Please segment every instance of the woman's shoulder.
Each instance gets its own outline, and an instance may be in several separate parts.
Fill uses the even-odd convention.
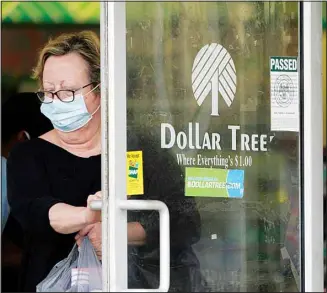
[[[34,139],[24,141],[22,142],[16,143],[11,150],[9,154],[9,158],[13,156],[30,154],[31,153],[37,153],[40,146],[39,141],[41,139],[37,138],[32,138]]]
[[[53,150],[52,145],[54,146],[55,144],[53,141],[54,134],[54,130],[50,130],[49,132],[45,133],[39,137],[24,141],[16,144],[11,151],[10,154],[19,154],[40,154],[41,149],[42,150],[46,150],[48,151]]]
[[[26,160],[29,160],[33,158],[39,158],[43,155],[41,154],[52,152],[52,148],[48,146],[50,145],[50,143],[40,138],[32,138],[34,139],[23,141],[25,142],[20,142],[14,145],[9,154],[8,161],[8,163],[18,160],[22,162],[26,162]]]

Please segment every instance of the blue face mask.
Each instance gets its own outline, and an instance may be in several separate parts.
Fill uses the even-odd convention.
[[[89,113],[86,106],[83,95],[79,94],[75,96],[74,101],[67,103],[63,102],[58,99],[54,99],[52,103],[47,104],[43,103],[41,106],[41,111],[51,122],[55,128],[63,132],[71,132],[79,129],[86,125],[92,118],[95,113],[97,112],[100,107],[100,105],[93,113]]]

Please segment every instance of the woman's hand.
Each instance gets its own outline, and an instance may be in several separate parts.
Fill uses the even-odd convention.
[[[91,202],[97,200],[102,200],[102,195],[101,191],[100,191],[93,195],[90,195],[87,200],[87,207],[85,210],[85,223],[86,225],[90,225],[99,222],[101,222],[101,211],[95,211],[91,209]]]
[[[92,210],[90,206],[92,201],[97,200],[102,200],[101,191],[93,195],[90,195],[87,200],[87,207],[77,207],[73,206],[63,203],[59,203],[52,206],[49,210],[49,219],[51,227],[57,232],[63,234],[70,234],[79,231],[84,228],[88,225],[96,223],[101,221],[101,211],[96,211]]]
[[[101,224],[102,223],[98,222],[94,224],[92,224],[87,226],[81,230],[79,232],[75,237],[75,239],[79,247],[81,245],[83,238],[83,237],[88,236],[89,239],[94,248],[99,260],[101,260],[102,256],[102,233]]]
[[[101,222],[98,222],[87,226],[79,231],[75,238],[77,245],[80,246],[84,237],[88,236],[90,241],[94,248],[99,260],[103,259],[102,258],[102,229]],[[128,223],[128,244],[133,245],[140,246],[145,244],[145,239],[146,235],[144,230],[140,223],[134,222],[130,222],[132,223]]]

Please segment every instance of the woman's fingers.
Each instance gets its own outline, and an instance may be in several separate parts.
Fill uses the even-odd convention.
[[[95,194],[95,195],[97,199],[101,199],[102,197],[102,192],[100,191]]]
[[[87,200],[88,206],[90,202],[96,200],[100,200],[102,199],[102,195],[101,191],[98,192],[89,196]]]
[[[92,230],[93,229],[94,229],[97,224],[97,223],[89,225],[88,225],[79,231],[75,236],[75,240],[79,246],[82,241],[84,239],[82,238],[88,235]]]
[[[96,195],[94,194],[90,195],[89,195],[87,199],[87,202],[88,206],[91,204],[89,203],[93,201],[96,200]]]
[[[83,237],[79,238],[76,242],[78,246],[80,246],[82,242],[82,238]]]
[[[96,200],[100,200],[102,199],[102,195],[101,191],[89,196],[87,200],[87,207],[85,211],[85,223],[88,224],[92,224],[101,221],[101,211],[91,209],[91,202]]]
[[[83,240],[83,239],[86,235],[88,236],[90,241],[93,246],[98,257],[101,261],[102,251],[102,236],[101,238],[102,233],[101,226],[101,222],[97,222],[97,223],[86,226],[84,229],[80,230],[78,234],[75,237],[76,242],[78,246],[80,246]]]
[[[81,229],[77,235],[78,235],[78,238],[84,237],[85,236],[91,231],[95,224],[90,224],[92,225],[88,225],[82,229]]]

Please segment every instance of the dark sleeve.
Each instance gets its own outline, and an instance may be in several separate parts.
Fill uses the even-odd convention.
[[[5,227],[3,233],[2,232],[2,237],[6,237],[10,239],[14,244],[20,248],[22,248],[22,246],[24,242],[22,230],[21,226],[17,221],[12,215],[12,213],[10,213]]]
[[[37,157],[37,150],[33,151],[23,145],[19,145],[13,149],[8,160],[7,167],[8,201],[11,208],[11,213],[21,226],[24,231],[29,234],[34,234],[52,236],[57,234],[50,225],[48,214],[49,209],[55,204],[63,202],[51,195],[49,183],[45,175],[45,169],[41,161]]]
[[[163,201],[168,207],[170,216],[170,237],[171,247],[181,247],[189,246],[197,242],[200,238],[201,228],[200,216],[197,209],[196,204],[194,199],[184,195],[184,177],[179,165],[178,166],[173,157],[166,151],[161,150],[147,157],[147,153],[144,153],[144,173],[145,193],[143,198],[139,196],[139,199],[147,199]],[[138,217],[139,221],[145,229],[147,237],[147,245],[158,246],[159,242],[159,213],[152,211],[148,212],[140,212]]]

